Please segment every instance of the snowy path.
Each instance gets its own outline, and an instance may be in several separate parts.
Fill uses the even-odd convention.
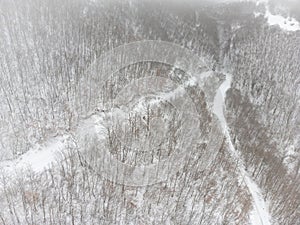
[[[22,174],[23,171],[27,171],[30,169],[36,173],[40,173],[48,169],[55,163],[62,158],[62,154],[69,154],[69,147],[74,147],[77,143],[74,138],[74,135],[93,135],[90,133],[96,130],[94,129],[99,127],[98,122],[103,118],[98,115],[93,115],[85,119],[80,122],[76,130],[71,135],[71,133],[51,138],[43,144],[38,144],[27,152],[15,159],[11,160],[1,161],[0,164],[0,179],[2,174],[6,177],[10,177],[12,178],[16,176],[16,174]],[[98,133],[102,130],[97,129]],[[0,181],[0,188],[1,186],[1,179]]]
[[[42,145],[36,145],[35,147],[19,157],[19,158],[12,160],[8,160],[0,162],[0,172],[6,176],[10,176],[16,174],[23,173],[21,172],[30,169],[35,172],[41,172],[45,170],[50,167],[52,163],[56,161],[57,155],[67,148],[66,140],[68,136],[66,134],[65,136],[61,136],[53,138],[48,141]]]
[[[237,162],[240,173],[242,179],[246,185],[253,199],[253,210],[250,216],[250,221],[252,225],[270,225],[271,217],[268,210],[268,206],[263,197],[261,190],[255,182],[247,172],[239,154],[239,153],[235,148],[231,140],[229,129],[224,115],[223,108],[225,108],[225,103],[226,91],[230,88],[231,84],[231,75],[226,73],[226,79],[220,86],[214,99],[213,111],[216,115],[220,121],[223,131],[228,143],[230,153],[234,160]]]

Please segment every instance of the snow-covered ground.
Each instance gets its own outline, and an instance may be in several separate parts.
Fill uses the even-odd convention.
[[[279,26],[282,30],[289,31],[296,31],[300,30],[300,23],[295,18],[291,17],[283,17],[282,15],[278,14],[275,15],[270,12],[268,5],[269,0],[218,0],[214,0],[219,3],[239,2],[254,2],[258,5],[260,4],[264,4],[266,8],[266,11],[264,15],[263,16],[267,19],[267,23],[271,26]],[[261,13],[255,13],[255,16],[263,15]]]
[[[277,25],[282,29],[288,31],[296,31],[300,30],[300,24],[295,18],[289,17],[286,18],[281,15],[274,15],[270,12],[268,8],[267,9],[265,14],[265,18],[266,18],[269,25],[272,26]]]
[[[270,216],[267,203],[265,202],[262,194],[262,190],[259,187],[247,172],[241,157],[239,153],[235,148],[231,140],[229,129],[225,118],[223,109],[225,108],[225,103],[226,91],[230,88],[231,84],[231,79],[232,79],[231,75],[226,73],[226,79],[219,88],[216,95],[214,99],[213,111],[220,121],[225,136],[228,144],[230,153],[233,158],[238,164],[240,175],[242,180],[246,185],[252,197],[253,201],[253,210],[250,216],[250,221],[252,225],[271,225],[271,216]]]
[[[251,224],[256,225],[267,225],[271,224],[271,217],[268,210],[268,206],[263,198],[262,191],[246,171],[244,165],[238,152],[234,147],[230,137],[229,129],[223,111],[225,104],[226,91],[230,88],[231,82],[231,75],[226,73],[226,79],[218,89],[213,101],[213,105],[212,109],[220,121],[225,136],[227,140],[231,156],[235,159],[238,164],[238,167],[240,171],[241,180],[245,183],[253,199],[253,211],[251,212],[250,219]],[[62,153],[67,153],[68,145],[75,144],[71,134],[53,138],[42,145],[37,146],[19,158],[15,160],[0,162],[0,171],[8,176],[20,173],[29,168],[38,173],[42,172],[48,168],[57,160],[56,156]],[[96,115],[96,119],[90,117],[81,122],[75,132],[82,134],[92,132],[95,127],[103,122],[103,117]],[[98,133],[98,129],[94,130],[101,136],[103,125]],[[181,93],[183,89],[175,89],[175,92]],[[169,97],[168,95],[163,97]]]
[[[65,136],[61,136],[53,138],[49,140],[45,143],[41,145],[37,145],[33,148],[18,158],[14,160],[8,160],[0,162],[0,171],[7,176],[17,173],[17,174],[29,169],[37,173],[42,172],[51,166],[52,163],[56,161],[58,153],[59,154],[67,148],[67,141],[68,137],[66,134]]]
[[[259,16],[263,16],[266,19],[269,26],[279,26],[282,30],[287,31],[292,31],[292,32],[300,30],[300,23],[295,18],[291,17],[285,17],[279,14],[272,14],[269,8],[268,1],[269,0],[258,0],[256,1],[257,5],[262,4],[265,6],[266,10],[264,14],[255,12],[255,17]]]

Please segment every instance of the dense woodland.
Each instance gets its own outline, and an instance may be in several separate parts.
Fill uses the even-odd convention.
[[[126,80],[115,80],[109,83],[110,87],[100,87],[95,74],[85,73],[90,64],[104,52],[126,43],[141,40],[161,40],[175,43],[191,50],[204,59],[208,67],[215,71],[225,71],[233,75],[233,83],[227,94],[226,103],[226,114],[234,144],[245,161],[247,170],[263,191],[264,197],[269,204],[274,224],[299,224],[300,180],[300,103],[300,32],[285,32],[276,27],[269,27],[263,17],[255,17],[253,11],[262,9],[249,1],[215,6],[205,2],[196,6],[187,4],[182,6],[136,1],[127,2],[78,0],[74,1],[0,0],[0,160],[16,159],[38,144],[42,144],[50,138],[66,135],[67,153],[61,154],[53,167],[40,174],[29,170],[17,175],[13,179],[0,171],[0,224],[206,224],[248,224],[251,207],[251,198],[244,183],[238,179],[237,162],[228,154],[225,138],[221,148],[213,152],[206,151],[206,143],[199,141],[191,153],[192,157],[182,165],[182,169],[168,180],[151,186],[133,187],[113,183],[93,171],[91,165],[99,163],[96,156],[97,143],[91,138],[87,143],[92,150],[89,165],[78,151],[78,144],[73,140],[76,129],[85,119],[95,115],[95,111],[112,96],[111,92],[124,87],[135,74],[171,73],[170,67],[153,63],[140,63],[119,71]],[[107,147],[118,159],[137,164],[140,156],[136,156],[133,160],[125,156],[112,132]],[[152,155],[152,159],[147,158],[147,162],[157,159]],[[202,162],[203,157],[211,160]]]

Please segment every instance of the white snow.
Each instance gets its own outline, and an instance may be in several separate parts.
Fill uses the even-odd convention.
[[[254,12],[255,17],[262,16],[267,19],[267,24],[268,22],[269,26],[279,26],[282,30],[287,31],[296,31],[300,30],[300,23],[295,18],[291,17],[286,17],[286,18],[279,14],[274,15],[271,12],[268,5],[268,0],[263,0],[261,1],[257,1],[257,5],[262,4],[264,4],[266,9],[266,11],[264,14],[256,12]]]
[[[66,147],[66,140],[67,136],[57,137],[49,140],[43,145],[38,145],[24,154],[18,158],[14,160],[9,160],[0,162],[0,170],[6,174],[6,175],[10,175],[16,173],[20,173],[23,171],[30,169],[35,172],[41,172],[50,167],[53,162],[55,162],[57,154],[61,153]]]
[[[271,223],[271,217],[269,213],[268,206],[268,205],[264,200],[261,189],[258,186],[255,182],[245,170],[244,169],[243,179],[245,182],[253,199],[253,210],[250,215],[250,220],[252,225],[260,225],[258,224],[265,225],[270,225]]]
[[[286,18],[281,15],[274,15],[269,11],[268,6],[265,14],[265,18],[266,18],[269,25],[272,26],[277,25],[282,29],[288,31],[296,31],[300,30],[300,24],[295,18],[289,17]]]
[[[223,131],[228,143],[230,153],[234,160],[238,163],[238,167],[240,174],[241,178],[246,185],[252,197],[253,201],[253,210],[250,215],[250,223],[253,225],[271,225],[271,216],[270,216],[267,203],[265,202],[261,190],[245,169],[245,167],[241,157],[239,153],[235,148],[231,140],[229,129],[224,114],[223,108],[225,108],[225,103],[226,91],[230,88],[231,84],[231,80],[232,78],[230,74],[225,73],[226,79],[220,86],[214,99],[213,109],[213,113],[217,116],[221,124]]]
[[[71,132],[61,136],[54,137],[50,139],[43,144],[38,144],[31,149],[27,152],[19,157],[13,160],[0,161],[0,174],[6,175],[4,177],[14,178],[17,174],[21,174],[29,169],[30,169],[35,173],[41,173],[48,169],[57,162],[62,159],[62,154],[69,154],[69,147],[74,147],[77,143],[74,138],[73,134]],[[96,123],[97,123],[104,118],[100,117],[94,118],[92,114],[90,117],[86,118],[80,123],[78,127],[74,132],[75,134],[79,134],[83,137],[88,135],[95,131],[102,137],[106,136],[103,133],[103,132]],[[0,188],[1,186],[1,180],[0,182]]]

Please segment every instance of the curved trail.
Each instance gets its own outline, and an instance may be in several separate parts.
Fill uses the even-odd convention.
[[[253,201],[253,210],[250,216],[250,221],[252,225],[271,225],[271,216],[270,216],[267,203],[264,200],[261,189],[259,187],[251,177],[245,169],[244,162],[243,164],[242,158],[239,153],[235,148],[231,140],[229,129],[227,122],[225,118],[223,109],[225,108],[225,102],[226,92],[231,86],[231,82],[232,78],[230,74],[225,73],[226,77],[225,81],[221,85],[218,89],[214,99],[213,109],[213,113],[217,116],[220,121],[224,134],[228,143],[229,148],[229,152],[237,164],[240,174],[241,178],[246,185],[252,197]]]

